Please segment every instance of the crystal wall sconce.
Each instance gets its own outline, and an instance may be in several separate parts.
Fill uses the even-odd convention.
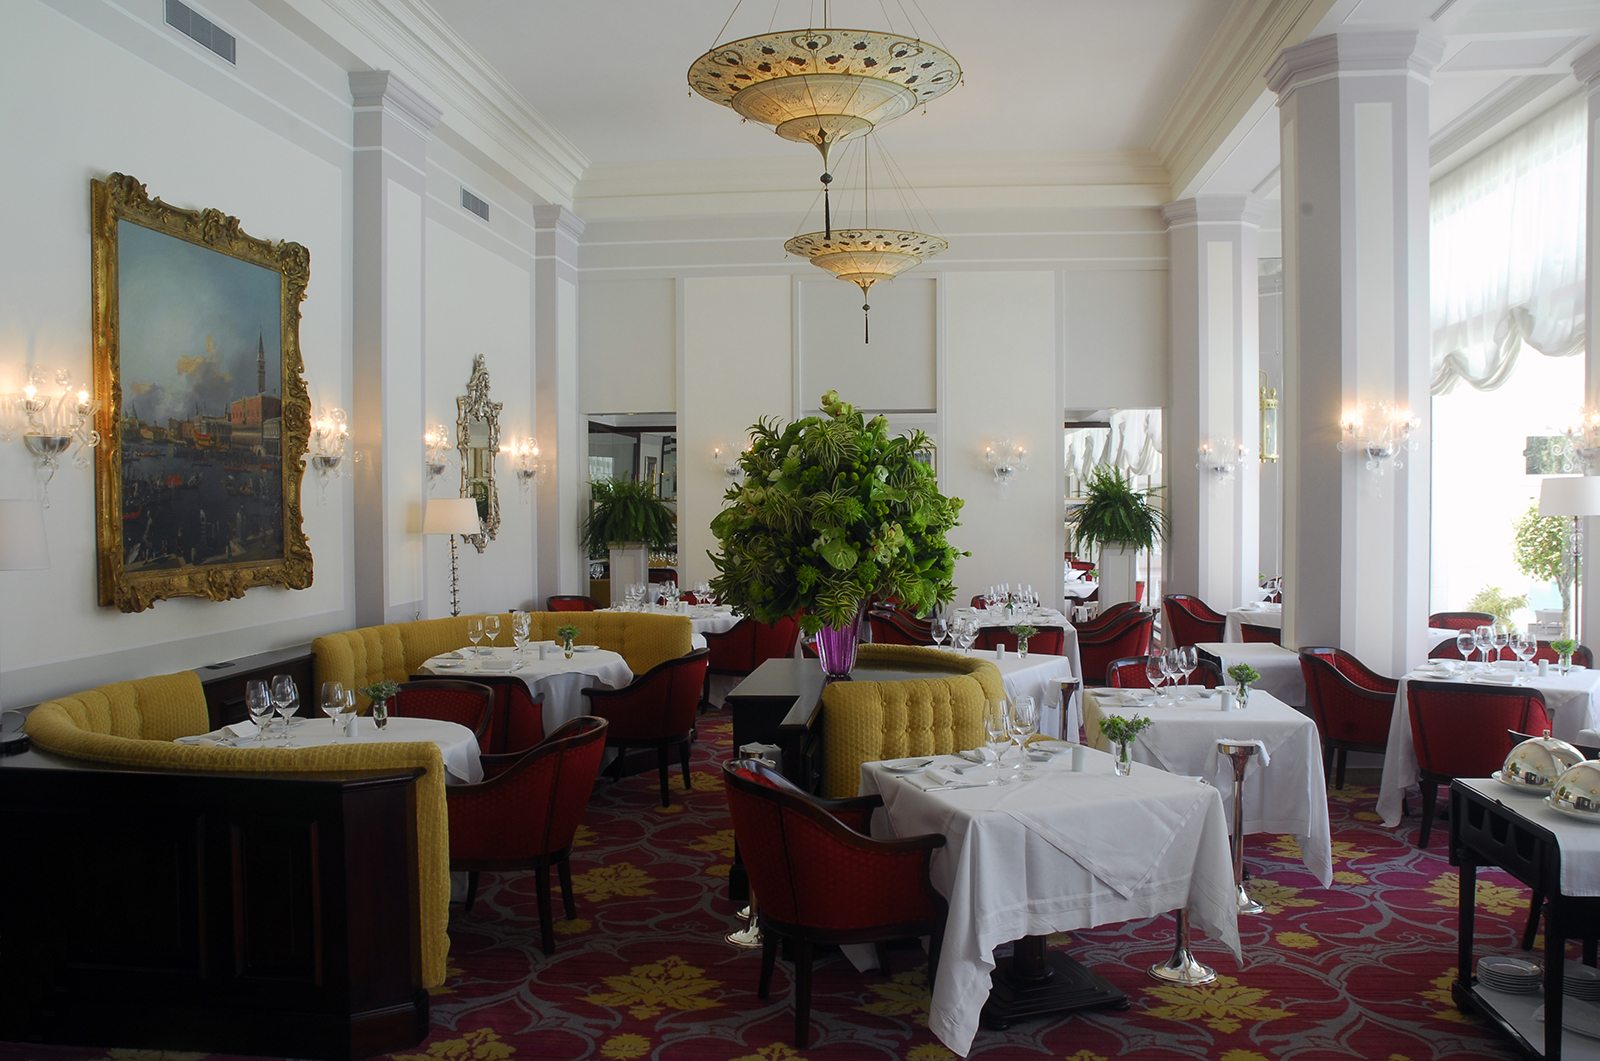
[[[997,483],[1002,487],[1007,486],[1018,473],[1027,469],[1027,452],[1024,446],[1009,439],[985,446],[984,460],[990,467]]]
[[[446,469],[451,446],[449,432],[443,423],[436,423],[424,433],[426,482],[430,493],[434,482]]]
[[[1590,472],[1600,469],[1600,411],[1585,408],[1578,423],[1566,431],[1570,447],[1580,464],[1579,470]]]
[[[742,481],[744,472],[739,462],[742,453],[734,451],[723,445],[719,444],[713,448],[712,459],[713,464],[718,468],[731,483]]]
[[[1343,436],[1337,447],[1342,452],[1353,451],[1363,458],[1365,468],[1381,476],[1389,466],[1398,471],[1404,467],[1403,454],[1417,450],[1420,442],[1413,436],[1422,422],[1407,410],[1384,401],[1366,404],[1355,411],[1346,413],[1341,424]]]
[[[323,407],[311,427],[306,461],[318,477],[318,504],[325,504],[327,484],[330,479],[342,477],[346,474],[345,459],[348,454],[349,430],[346,413],[339,407]]]
[[[1238,470],[1244,466],[1249,452],[1244,444],[1216,439],[1211,439],[1198,447],[1196,467],[1201,470],[1212,474],[1220,481],[1232,479]]]
[[[501,451],[507,453],[516,476],[522,498],[526,501],[529,497],[532,483],[544,471],[539,445],[530,437],[525,439],[512,439]]]
[[[91,452],[102,439],[94,425],[94,417],[100,406],[86,388],[73,389],[70,371],[60,369],[52,374],[35,368],[21,394],[7,397],[0,406],[0,438],[9,441],[19,435],[33,460],[44,506],[49,507],[48,486],[62,460],[70,454],[75,467],[89,465]]]

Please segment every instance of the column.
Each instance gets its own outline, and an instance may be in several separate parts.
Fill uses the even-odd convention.
[[[1588,139],[1586,261],[1591,264],[1587,270],[1585,307],[1588,335],[1586,358],[1585,411],[1600,410],[1600,316],[1600,269],[1600,181],[1600,46],[1583,53],[1573,64],[1573,70],[1587,97]],[[1591,518],[1584,521],[1581,615],[1575,635],[1587,642],[1600,636],[1600,519]],[[1600,468],[1588,468],[1588,474],[1600,473]]]
[[[1423,420],[1416,437],[1428,439],[1429,400],[1428,171],[1428,76],[1442,54],[1442,42],[1430,32],[1410,29],[1343,33],[1311,40],[1282,52],[1267,74],[1280,109],[1285,287],[1283,434],[1285,645],[1340,645],[1382,673],[1399,674],[1425,657],[1428,606],[1430,454],[1426,446],[1368,471],[1364,455],[1339,449],[1343,416],[1384,401]]]
[[[1259,577],[1259,508],[1257,380],[1259,360],[1258,231],[1263,205],[1244,196],[1204,196],[1171,203],[1162,209],[1168,225],[1171,347],[1171,388],[1166,433],[1168,504],[1172,525],[1165,555],[1167,592],[1193,593],[1221,612],[1249,600]]]
[[[540,607],[548,595],[584,592],[584,561],[578,534],[588,494],[586,419],[581,413],[578,392],[577,292],[577,251],[585,223],[564,206],[535,206],[534,327],[535,430],[545,453],[549,472],[538,480],[535,544],[536,597]]]
[[[1260,360],[1259,367],[1264,374],[1265,384],[1276,394],[1281,393],[1283,376],[1282,329],[1283,280],[1281,258],[1262,259],[1258,278],[1259,304],[1258,331]],[[1260,511],[1259,562],[1263,574],[1282,575],[1282,521],[1283,513],[1281,460],[1259,462]],[[1260,428],[1258,407],[1258,433]]]
[[[423,499],[423,403],[424,209],[427,149],[442,111],[388,71],[357,71],[348,76],[354,107],[353,228],[353,383],[352,436],[365,459],[355,465],[355,508],[359,526],[355,558],[355,601],[358,626],[408,620],[423,609],[421,514]]]

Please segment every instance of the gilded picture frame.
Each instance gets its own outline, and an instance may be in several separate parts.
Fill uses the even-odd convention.
[[[309,435],[310,406],[299,343],[300,308],[309,280],[309,251],[298,243],[262,239],[243,233],[239,219],[214,209],[184,210],[149,196],[144,183],[118,172],[90,184],[94,369],[101,443],[95,453],[99,603],[128,612],[144,611],[158,600],[189,596],[227,601],[258,585],[302,589],[313,584],[312,554],[302,527],[301,486]]]

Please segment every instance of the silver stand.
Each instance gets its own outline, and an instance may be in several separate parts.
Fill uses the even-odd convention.
[[[1242,914],[1259,915],[1264,912],[1263,906],[1251,898],[1244,887],[1243,864],[1243,789],[1245,772],[1249,759],[1257,754],[1258,748],[1252,744],[1239,744],[1219,743],[1219,750],[1230,759],[1234,772],[1233,793],[1233,815],[1231,843],[1233,860],[1233,873],[1237,891],[1237,913]]]
[[[1195,958],[1189,947],[1189,926],[1187,912],[1184,908],[1175,911],[1176,925],[1176,938],[1173,952],[1166,962],[1152,966],[1148,972],[1158,980],[1183,986],[1199,986],[1213,982],[1216,978],[1216,972]]]

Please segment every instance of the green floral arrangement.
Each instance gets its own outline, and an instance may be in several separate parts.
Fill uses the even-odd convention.
[[[555,631],[556,638],[564,644],[571,644],[579,635],[579,631],[577,627],[570,625],[563,625]]]
[[[373,701],[386,701],[395,697],[399,691],[399,684],[393,681],[384,680],[369,685],[358,690],[360,694]]]
[[[804,632],[847,625],[870,599],[895,597],[907,613],[920,616],[952,601],[955,560],[965,554],[948,544],[947,533],[957,525],[962,500],[941,495],[932,470],[917,457],[933,446],[923,431],[892,437],[882,415],[869,420],[832,390],[821,397],[822,414],[788,423],[764,418],[750,429],[750,444],[738,460],[744,477],[726,490],[725,507],[710,523],[720,551],[709,554],[719,573],[710,584],[717,599],[758,620],[771,622],[800,613]]]
[[[1261,676],[1254,668],[1247,664],[1239,663],[1228,668],[1227,674],[1243,688],[1259,680]]]
[[[589,556],[603,556],[613,542],[642,542],[653,548],[665,547],[676,540],[676,520],[672,509],[659,497],[657,483],[652,479],[609,478],[591,481],[591,510],[581,530],[582,542]]]
[[[1095,471],[1088,482],[1084,502],[1069,517],[1069,530],[1073,547],[1083,553],[1098,545],[1115,545],[1148,550],[1159,540],[1165,538],[1170,525],[1168,516],[1159,504],[1159,488],[1135,490],[1131,477],[1104,465]]]
[[[1568,638],[1556,639],[1549,642],[1551,649],[1561,656],[1569,656],[1573,655],[1578,645],[1576,640]]]
[[[1153,718],[1136,714],[1130,718],[1114,714],[1107,714],[1100,719],[1100,733],[1109,741],[1119,744],[1130,743],[1142,732],[1154,724]]]
[[[1030,625],[1024,624],[1019,624],[1011,628],[1011,632],[1020,640],[1025,640],[1030,638],[1038,632],[1036,628]]]

